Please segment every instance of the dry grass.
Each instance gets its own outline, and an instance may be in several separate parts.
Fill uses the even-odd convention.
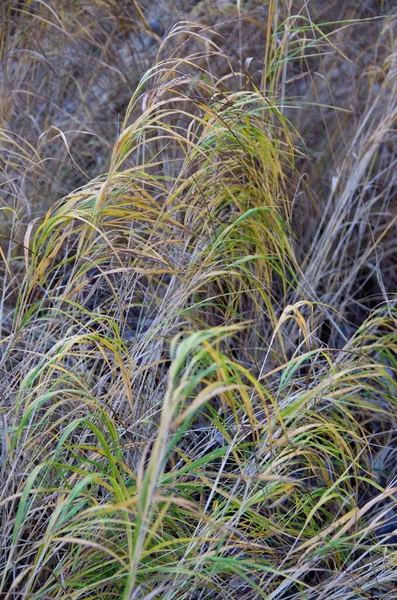
[[[0,597],[54,599],[321,599],[396,598],[397,485],[395,460],[397,404],[395,149],[396,102],[395,20],[387,3],[348,3],[342,15],[336,4],[319,2],[212,2],[162,4],[109,2],[26,2],[3,3],[1,31],[2,83],[1,369],[2,377]]]

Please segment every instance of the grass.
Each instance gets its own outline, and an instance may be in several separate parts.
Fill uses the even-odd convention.
[[[282,599],[395,598],[397,521],[396,444],[397,393],[395,229],[395,126],[396,122],[395,19],[387,3],[350,3],[340,16],[332,4],[297,2],[241,3],[175,3],[167,18],[164,5],[156,7],[167,28],[155,24],[151,5],[86,2],[68,6],[57,3],[7,2],[2,9],[2,199],[1,258],[2,288],[1,387],[0,598],[48,599]]]

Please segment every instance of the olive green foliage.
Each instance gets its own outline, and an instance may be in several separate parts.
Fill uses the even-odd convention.
[[[352,3],[340,19],[321,3],[289,2],[201,2],[165,31],[150,15],[150,6],[133,2],[129,17],[116,2],[84,3],[5,2],[2,25],[3,89],[1,251],[2,296],[1,385],[0,598],[74,599],[346,599],[395,597],[397,532],[396,434],[397,392],[395,185],[397,94],[394,18],[385,2],[374,16]],[[126,52],[118,32],[126,27],[148,62],[141,77],[128,77]],[[19,122],[8,94],[28,93],[31,79],[37,116],[25,105],[41,134]],[[103,132],[100,118],[107,102],[110,115],[118,111],[107,95],[112,84],[124,89],[133,78],[120,124],[110,118]],[[70,80],[77,91],[68,98],[66,69],[59,82],[52,64],[55,55],[76,65]],[[39,109],[47,103],[39,84],[45,72],[56,109],[45,123]],[[62,130],[60,103],[73,102],[74,130]],[[87,48],[87,76],[72,48]],[[41,32],[41,57],[30,33],[33,23]],[[51,134],[59,141],[52,158],[46,142]],[[58,31],[58,55],[49,41],[51,30]],[[104,31],[108,37],[108,51],[102,49]],[[54,202],[58,188],[69,189]],[[373,37],[362,47],[365,31]]]

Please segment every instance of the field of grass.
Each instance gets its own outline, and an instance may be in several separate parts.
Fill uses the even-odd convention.
[[[0,599],[115,600],[326,600],[397,599],[397,15],[394,1],[252,0],[146,0],[3,0],[0,6],[0,368]]]

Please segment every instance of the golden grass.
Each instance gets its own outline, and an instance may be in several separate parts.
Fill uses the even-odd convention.
[[[96,63],[92,78],[76,74],[73,117],[83,127],[92,118],[93,145],[79,132],[74,147],[58,121],[63,110],[47,115],[38,139],[17,124],[16,109],[4,123],[4,220],[1,246],[2,278],[2,405],[0,598],[115,599],[283,599],[394,598],[396,577],[397,493],[395,459],[397,415],[394,180],[396,104],[393,16],[359,22],[353,4],[339,23],[331,22],[332,6],[323,11],[320,1],[310,13],[308,3],[269,3],[265,16],[257,4],[200,5],[161,39],[145,7],[134,3],[131,13],[94,1],[68,9],[61,2],[5,4],[1,35],[3,52],[15,72],[13,93],[27,85],[29,71],[36,82],[44,75],[60,103],[69,97],[51,69],[51,30],[59,31],[59,58],[89,43],[85,67]],[[106,138],[100,131],[100,102],[87,106],[105,80],[116,88],[127,78],[118,28],[127,27],[132,45],[140,32],[151,33],[155,43],[146,42],[147,58],[158,48],[157,57],[131,91],[122,123]],[[48,154],[68,192],[55,202],[43,145],[54,120],[63,150]],[[350,84],[348,102],[328,98],[330,72],[353,64],[363,68]],[[84,183],[59,166],[66,158],[72,166],[91,153],[97,162]],[[40,23],[46,67],[34,52],[33,25]],[[204,7],[205,20],[221,12],[226,18],[216,29],[197,22]],[[363,53],[357,33],[370,26],[373,46]],[[268,35],[256,57],[246,56],[257,36]],[[218,35],[237,31],[239,44]],[[262,68],[252,74],[249,67],[257,60]],[[107,49],[101,43],[104,30],[109,37]]]

